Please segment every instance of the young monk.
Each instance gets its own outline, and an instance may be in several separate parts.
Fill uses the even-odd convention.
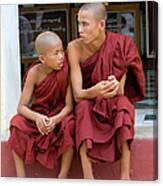
[[[62,154],[61,167],[58,178],[66,178],[70,167],[73,155],[74,137],[74,117],[71,113],[73,106],[71,90],[68,80],[68,65],[66,55],[64,52],[61,39],[54,32],[43,32],[36,37],[35,46],[38,56],[39,62],[33,64],[26,76],[25,83],[18,107],[18,113],[11,120],[10,130],[11,134],[9,140],[13,153],[16,169],[17,177],[25,177],[25,164],[30,164],[37,161],[47,168],[52,169],[54,168],[57,160]]]
[[[120,179],[130,179],[130,148],[134,135],[134,107],[133,102],[137,101],[142,99],[145,93],[145,80],[141,61],[136,46],[130,37],[118,33],[106,32],[105,29],[106,24],[105,17],[105,6],[101,3],[92,3],[88,4],[84,4],[79,10],[78,15],[78,28],[80,37],[70,42],[68,46],[68,53],[74,97],[77,103],[75,108],[76,120],[76,144],[80,155],[84,178],[93,179],[92,164],[93,161],[103,162],[121,160],[121,172]]]

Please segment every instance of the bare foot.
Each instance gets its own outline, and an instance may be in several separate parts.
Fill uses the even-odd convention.
[[[122,175],[121,178],[121,180],[131,180],[130,177],[131,176]]]
[[[67,179],[67,175],[61,174],[59,174],[57,178],[62,179]]]

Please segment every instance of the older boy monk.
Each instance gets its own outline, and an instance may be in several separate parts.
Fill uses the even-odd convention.
[[[74,137],[74,117],[71,113],[73,106],[71,90],[68,80],[68,68],[67,59],[63,48],[61,39],[54,32],[43,32],[37,36],[35,43],[36,50],[38,54],[39,62],[33,64],[27,73],[23,90],[18,107],[18,113],[12,119],[10,129],[11,134],[9,140],[9,142],[13,151],[13,155],[15,162],[17,176],[21,177],[25,177],[25,169],[24,164],[30,164],[37,161],[47,168],[52,169],[54,168],[57,160],[62,155],[61,167],[58,178],[66,178],[70,167],[73,155]]]
[[[120,159],[121,161],[121,179],[130,179],[130,146],[134,136],[134,107],[133,102],[142,99],[145,93],[145,80],[141,61],[136,46],[130,37],[118,33],[106,32],[105,29],[106,24],[105,17],[105,6],[101,3],[92,3],[88,4],[84,4],[79,10],[78,15],[78,27],[80,38],[76,39],[69,43],[68,48],[68,54],[70,66],[72,85],[74,96],[77,103],[75,110],[76,118],[76,137],[77,149],[79,149],[84,178],[94,178],[92,170],[92,160],[103,162],[109,161],[113,162]]]

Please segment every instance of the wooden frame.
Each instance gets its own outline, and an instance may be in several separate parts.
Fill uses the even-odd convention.
[[[27,64],[31,63],[36,56],[36,54],[34,48],[34,41],[36,37],[40,32],[48,30],[54,31],[60,36],[63,41],[64,46],[66,46],[70,39],[69,28],[70,27],[69,22],[70,24],[69,15],[69,4],[54,4],[49,6],[48,4],[46,5],[21,5],[19,10],[20,10],[19,14],[20,32],[20,39],[22,59],[22,63]]]
[[[140,12],[139,3],[135,3],[125,4],[113,3],[115,4],[110,4],[107,6],[106,7],[106,29],[110,31],[118,32],[129,35],[135,40],[136,44],[140,51]],[[78,36],[77,21],[77,13],[79,9],[80,8],[73,8],[71,11],[72,29],[72,37],[73,39],[77,37]],[[122,26],[122,24],[122,19],[127,23],[123,24]],[[129,25],[129,21],[132,21],[132,25]],[[123,26],[124,26],[123,30],[122,27]],[[128,27],[130,26],[132,26],[133,27]],[[125,25],[125,24],[126,24],[126,28]]]
[[[146,14],[146,48],[147,58],[156,58],[158,45],[158,4],[156,2],[152,1],[148,2],[148,1],[145,2]]]

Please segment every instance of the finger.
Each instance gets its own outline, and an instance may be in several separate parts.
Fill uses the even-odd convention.
[[[40,128],[40,129],[42,132],[42,133],[46,134],[46,129],[44,125],[43,124]]]
[[[120,87],[116,87],[112,92],[112,96],[116,96],[118,91],[118,88]]]
[[[105,98],[108,99],[106,98],[111,98],[115,96],[117,94],[118,88],[118,87],[113,90],[113,91],[105,93],[104,95],[104,99]]]
[[[36,123],[36,125],[38,130],[43,136],[44,134],[41,129],[41,124],[38,120]]]
[[[108,81],[102,88],[102,91],[109,91],[107,92],[111,91],[113,86],[114,86],[114,82],[112,83]]]
[[[44,124],[42,119],[39,124],[39,127],[42,132],[45,133],[46,126]]]
[[[45,120],[44,124],[45,122],[45,126],[48,126],[50,121],[49,119],[45,118],[44,122]]]
[[[110,90],[112,91],[117,88],[119,87],[119,82],[115,81],[116,82],[111,83]]]
[[[48,132],[49,133],[54,130],[53,129],[52,127],[47,130]]]
[[[114,75],[110,75],[109,77],[108,75],[108,80],[111,81],[115,79],[116,79]]]
[[[51,132],[53,129],[54,131],[55,125],[52,125],[48,127],[47,130],[49,132]]]
[[[43,127],[42,130],[44,134],[48,135],[48,131],[46,127]]]
[[[45,116],[43,119],[42,117],[42,124],[45,126],[47,126],[49,121],[49,118],[48,120]]]
[[[46,129],[47,131],[51,131],[52,130],[52,126],[48,126]]]
[[[101,81],[99,84],[101,88],[102,87],[106,84],[107,81],[103,81],[105,80]]]
[[[44,132],[38,127],[39,132],[43,135],[44,135]]]
[[[51,126],[53,122],[52,118],[51,120],[50,118],[48,125],[49,126]]]

